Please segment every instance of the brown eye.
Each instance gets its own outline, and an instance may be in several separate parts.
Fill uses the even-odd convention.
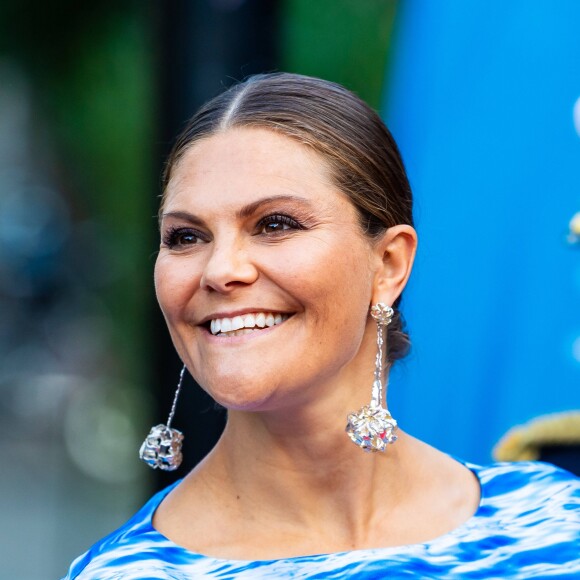
[[[264,218],[258,224],[260,234],[274,234],[285,231],[290,230],[303,229],[301,225],[295,220],[289,216],[285,215],[272,215]]]
[[[172,228],[166,232],[163,239],[163,243],[169,248],[172,249],[197,244],[206,240],[199,231],[188,228]]]

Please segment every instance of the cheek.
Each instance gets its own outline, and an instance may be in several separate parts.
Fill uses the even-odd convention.
[[[286,290],[303,305],[309,316],[322,325],[321,332],[331,334],[342,333],[350,327],[364,325],[370,304],[372,293],[372,275],[367,247],[355,237],[354,241],[346,235],[346,239],[322,238],[316,243],[309,243],[307,247],[296,246],[293,250],[277,256],[276,262],[272,261],[270,271],[275,272],[275,283]],[[326,336],[321,335],[319,340],[324,341]]]
[[[177,260],[172,256],[159,256],[156,262],[154,272],[154,282],[157,299],[162,310],[168,322],[175,321],[184,310],[192,294],[192,289],[199,284],[199,274],[192,270],[191,265],[187,260]]]
[[[313,250],[303,252],[303,261],[296,275],[308,284],[316,294],[340,296],[349,302],[364,299],[370,292],[372,278],[368,261],[362,248],[357,245],[333,243],[328,245],[322,244]]]

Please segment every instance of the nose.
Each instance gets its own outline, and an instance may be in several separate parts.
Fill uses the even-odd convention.
[[[200,282],[200,288],[207,290],[214,291],[225,294],[230,293],[237,288],[252,284],[258,277],[258,270],[251,259],[247,249],[243,247],[239,241],[234,240],[228,241],[223,240],[218,243],[214,241],[212,249],[208,256]]]

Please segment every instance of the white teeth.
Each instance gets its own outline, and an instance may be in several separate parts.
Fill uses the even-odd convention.
[[[252,313],[231,318],[213,319],[210,322],[210,330],[213,335],[221,334],[223,336],[235,336],[244,335],[261,329],[265,327],[270,327],[280,324],[290,316],[283,314],[279,314],[260,312],[258,313]]]
[[[236,336],[240,336],[255,332],[258,330],[256,329],[250,329],[245,328],[234,331],[230,331],[225,333],[221,333],[220,335],[229,337]]]

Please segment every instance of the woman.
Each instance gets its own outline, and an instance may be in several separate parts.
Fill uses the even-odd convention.
[[[378,116],[355,96],[336,84],[297,75],[275,74],[251,78],[212,100],[194,116],[177,142],[167,164],[160,214],[161,244],[155,271],[156,292],[178,354],[193,377],[229,413],[225,432],[212,452],[182,481],[156,495],[131,521],[74,562],[67,578],[342,578],[346,577],[499,578],[580,575],[577,516],[570,509],[580,489],[572,475],[543,464],[467,466],[398,430],[383,399],[384,372],[409,349],[397,307],[411,270],[417,242],[412,219],[412,197],[398,149]],[[178,458],[178,433],[160,425],[142,448],[143,459],[170,469]],[[174,435],[174,441],[159,449],[159,433]]]

